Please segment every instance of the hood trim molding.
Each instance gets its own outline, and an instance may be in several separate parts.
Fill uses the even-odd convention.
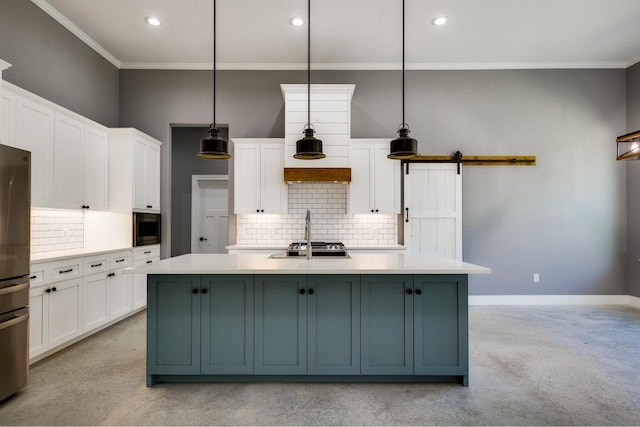
[[[289,183],[290,182],[344,182],[348,183],[351,182],[351,168],[284,168],[284,181]]]

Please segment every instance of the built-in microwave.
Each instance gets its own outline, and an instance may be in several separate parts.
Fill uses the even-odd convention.
[[[133,246],[140,246],[160,244],[161,242],[161,215],[159,214],[133,212]]]

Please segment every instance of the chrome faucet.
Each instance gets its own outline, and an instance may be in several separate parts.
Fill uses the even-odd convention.
[[[306,255],[307,259],[311,259],[312,257],[311,231],[311,217],[310,210],[307,210],[306,214],[305,225],[304,239],[306,240],[307,244],[307,248]]]

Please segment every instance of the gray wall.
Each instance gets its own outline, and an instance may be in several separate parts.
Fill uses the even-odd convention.
[[[206,127],[172,127],[171,184],[171,256],[176,256],[191,253],[192,175],[228,175],[228,161],[215,161],[198,158],[199,146],[199,141],[208,135]],[[221,136],[226,139],[228,138],[228,131],[220,126]]]
[[[497,71],[411,71],[407,73],[406,119],[424,154],[448,154],[459,149],[465,154],[532,154],[538,157],[537,167],[467,167],[464,171],[463,227],[465,260],[493,268],[493,275],[471,277],[472,294],[625,294],[625,276],[626,166],[615,161],[613,141],[625,128],[625,70],[501,70]],[[211,72],[122,70],[120,74],[121,126],[134,126],[166,142],[163,146],[163,214],[168,211],[169,181],[170,123],[206,123],[211,120]],[[217,121],[229,124],[230,137],[284,137],[283,101],[279,83],[305,83],[304,71],[218,71]],[[352,137],[392,137],[401,120],[400,73],[392,71],[317,71],[312,74],[313,83],[356,83],[352,109]],[[532,273],[540,273],[541,283],[532,284]]]
[[[32,2],[25,0],[0,0],[0,59],[9,62],[13,66],[3,73],[3,79],[33,93],[106,126],[118,127],[119,83],[118,69],[50,17]]]
[[[628,161],[624,162],[627,169],[627,203],[628,209],[627,214],[628,222],[627,226],[628,230],[627,245],[627,289],[629,294],[640,298],[640,221],[636,220],[640,217],[640,193],[639,189],[640,177],[640,162],[636,161]],[[626,74],[627,80],[627,112],[626,116],[627,124],[626,130],[629,132],[640,130],[640,63],[638,63],[628,69]]]

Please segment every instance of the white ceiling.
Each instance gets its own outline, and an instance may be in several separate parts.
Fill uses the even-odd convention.
[[[408,69],[576,68],[625,68],[640,60],[640,0],[406,0],[406,63]],[[213,0],[31,0],[43,9],[119,68],[184,69],[212,69],[212,46]],[[311,56],[314,69],[399,69],[401,65],[402,31],[402,0],[313,0],[311,4]],[[307,26],[293,27],[288,20],[295,16],[307,16],[307,0],[217,0],[217,65],[219,69],[306,69]],[[434,27],[430,21],[437,15],[446,15],[450,21],[445,27]],[[150,27],[143,19],[151,15],[158,16],[164,23],[159,27]]]

